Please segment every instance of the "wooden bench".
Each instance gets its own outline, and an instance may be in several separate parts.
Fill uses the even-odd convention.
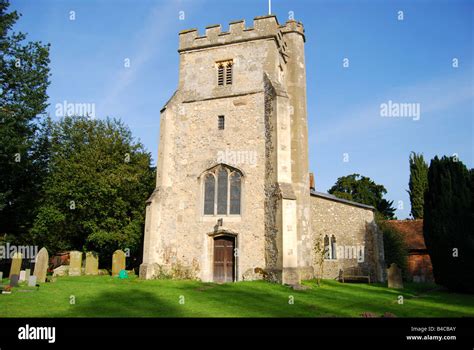
[[[364,270],[360,267],[350,267],[352,268],[341,269],[339,274],[340,278],[339,278],[342,283],[345,283],[346,279],[348,281],[358,281],[365,280],[370,284],[371,282],[370,277],[370,273],[368,272],[362,271]]]

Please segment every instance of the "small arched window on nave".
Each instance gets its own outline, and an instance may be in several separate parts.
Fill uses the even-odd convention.
[[[330,236],[326,235],[324,237],[324,259],[329,259],[331,258],[330,253],[331,255],[330,246],[330,242],[329,237]]]
[[[337,252],[336,239],[334,235],[332,235],[331,238],[331,259],[337,259]]]

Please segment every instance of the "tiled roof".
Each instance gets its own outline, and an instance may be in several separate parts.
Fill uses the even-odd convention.
[[[366,209],[375,210],[374,206],[367,205],[352,201],[344,199],[342,199],[330,194],[311,190],[311,195],[314,196],[331,200],[346,204],[355,206],[360,207]]]
[[[405,239],[407,245],[410,250],[417,249],[426,249],[423,233],[423,222],[422,218],[417,220],[388,220],[384,221],[387,225],[391,227],[403,235]]]

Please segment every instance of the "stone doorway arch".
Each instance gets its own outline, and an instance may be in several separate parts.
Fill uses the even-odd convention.
[[[234,282],[237,281],[237,275],[238,247],[237,234],[225,231],[218,232],[214,232],[208,236],[212,239],[211,250],[211,260],[212,281],[218,283]]]

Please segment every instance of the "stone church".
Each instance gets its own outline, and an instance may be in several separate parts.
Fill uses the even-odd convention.
[[[140,267],[140,277],[146,279],[165,277],[199,279],[203,281],[225,282],[262,279],[293,285],[316,276],[336,279],[351,269],[351,274],[369,276],[373,282],[383,280],[384,263],[382,238],[374,222],[374,211],[372,207],[344,200],[316,191],[308,167],[308,134],[306,101],[305,36],[303,25],[295,20],[281,26],[274,15],[254,18],[253,27],[246,27],[243,20],[230,23],[228,32],[224,32],[220,25],[208,26],[203,36],[195,29],[179,32],[179,82],[177,90],[161,110],[159,150],[158,154],[156,188],[147,201],[143,261]]]

